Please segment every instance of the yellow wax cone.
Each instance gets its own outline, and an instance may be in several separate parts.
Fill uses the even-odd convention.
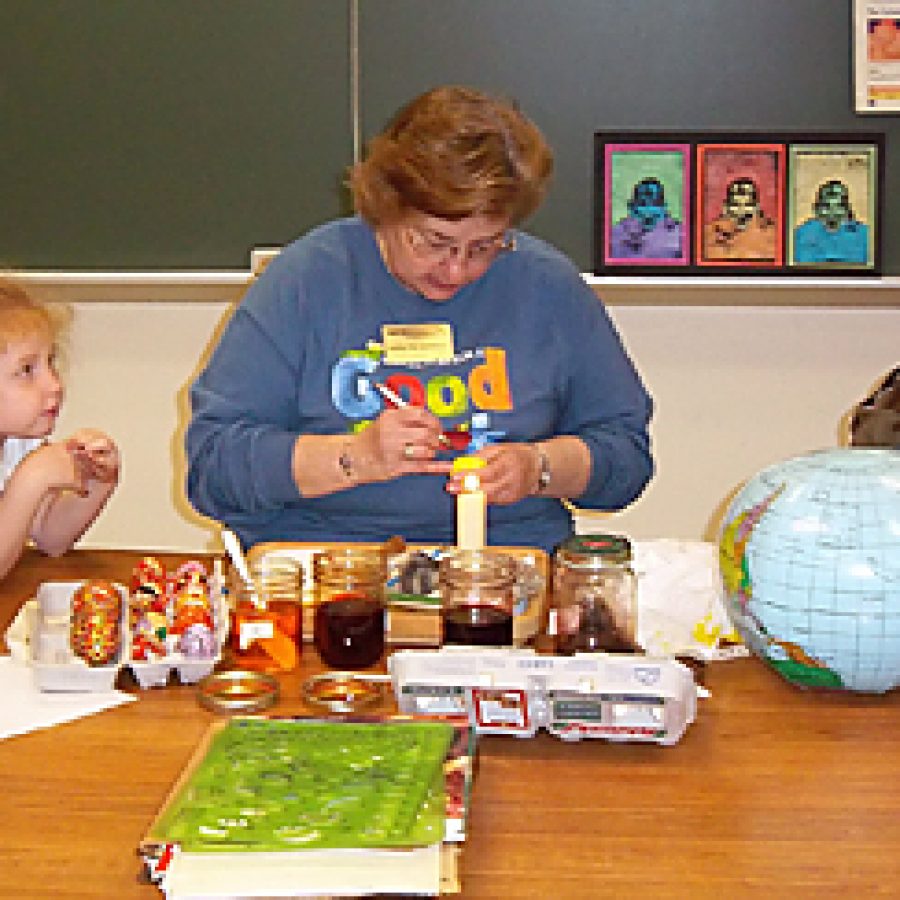
[[[291,638],[275,627],[273,638],[258,638],[260,648],[272,658],[282,670],[289,670],[295,668],[298,662],[298,656],[296,644]]]

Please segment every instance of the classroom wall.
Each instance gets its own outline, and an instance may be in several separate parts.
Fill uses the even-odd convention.
[[[743,480],[765,464],[836,443],[842,417],[883,371],[897,362],[900,343],[900,307],[890,300],[854,309],[851,288],[756,288],[749,298],[744,287],[643,287],[606,285],[599,288],[657,402],[653,430],[659,472],[643,497],[626,511],[611,516],[584,515],[581,530],[603,528],[623,531],[635,538],[710,538],[724,503]],[[215,526],[193,513],[185,500],[182,437],[187,415],[186,388],[240,287],[205,288],[199,295],[196,287],[142,290],[141,296],[158,293],[159,299],[134,300],[134,288],[123,282],[118,300],[116,285],[105,285],[98,300],[84,287],[73,293],[75,316],[69,349],[68,396],[59,424],[60,434],[81,425],[102,426],[117,437],[125,457],[122,484],[107,508],[82,541],[84,546],[187,551],[218,548]]]
[[[885,132],[886,142],[885,197],[900,194],[900,116],[858,116],[853,108],[851,4],[846,0],[644,0],[242,0],[0,0],[0,29],[4,42],[0,119],[5,125],[0,150],[4,208],[17,212],[0,218],[0,264],[28,269],[168,270],[241,266],[251,245],[283,243],[347,207],[342,175],[358,144],[379,131],[398,106],[426,88],[443,83],[470,84],[514,98],[545,132],[557,158],[552,189],[528,228],[563,249],[585,272],[591,268],[594,132],[648,130]],[[900,219],[887,211],[883,221],[885,273],[900,275]]]
[[[590,267],[593,133],[599,129],[880,130],[888,136],[887,197],[900,190],[898,116],[858,117],[852,106],[849,7],[843,0],[714,0],[619,2],[612,0],[457,0],[453,2],[261,0],[251,3],[82,0],[74,18],[63,0],[3,0],[0,11],[8,62],[0,105],[8,129],[0,146],[6,205],[17,214],[0,218],[0,261],[15,268],[97,271],[97,279],[79,280],[76,272],[28,276],[75,306],[69,386],[59,432],[85,424],[106,428],[118,438],[124,452],[123,484],[83,542],[102,547],[203,550],[215,541],[215,528],[191,511],[183,495],[186,388],[223,317],[249,275],[240,269],[251,246],[286,241],[342,209],[341,174],[351,158],[353,123],[371,136],[400,102],[432,84],[454,80],[515,96],[546,131],[558,159],[552,194],[527,227],[567,251],[584,270]],[[900,355],[900,280],[893,276],[857,287],[836,281],[772,286],[765,278],[620,284],[609,278],[598,285],[657,402],[654,435],[659,472],[644,496],[623,514],[579,517],[581,528],[615,527],[638,537],[709,537],[721,507],[742,480],[767,463],[835,443],[842,415]],[[885,208],[885,272],[900,273],[899,217]],[[358,42],[359,110],[352,114],[351,45]],[[352,9],[359,9],[355,40],[351,35]],[[207,279],[191,269],[217,269]]]

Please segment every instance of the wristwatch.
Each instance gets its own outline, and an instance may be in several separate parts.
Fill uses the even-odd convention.
[[[550,484],[551,476],[550,463],[549,458],[541,444],[535,444],[538,453],[539,465],[539,471],[537,485],[535,493],[540,494],[544,492]]]

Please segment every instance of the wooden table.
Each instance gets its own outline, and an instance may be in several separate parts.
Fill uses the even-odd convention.
[[[468,839],[461,858],[463,898],[734,897],[898,896],[900,881],[900,691],[883,696],[804,692],[785,683],[754,658],[708,665],[704,679],[713,696],[701,702],[697,721],[675,747],[586,741],[569,745],[543,733],[533,739],[482,737]],[[198,707],[192,687],[174,686],[141,691],[127,680],[121,686],[140,695],[137,702],[50,729],[0,741],[3,811],[0,821],[0,897],[93,897],[120,900],[160,896],[156,888],[139,882],[138,841],[214,715]],[[0,633],[40,581],[90,577],[126,579],[140,554],[111,551],[76,551],[57,561],[29,553],[0,586]],[[283,699],[272,712],[290,714],[307,712],[298,698],[301,680],[322,668],[313,649],[306,647],[300,671],[283,678]]]

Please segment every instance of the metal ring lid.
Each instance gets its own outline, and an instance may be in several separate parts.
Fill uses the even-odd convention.
[[[455,550],[442,557],[439,563],[439,579],[443,585],[460,583],[488,586],[514,582],[518,568],[515,559],[508,554],[488,548],[474,550]]]
[[[632,551],[630,542],[625,536],[606,534],[576,535],[563,542],[558,549],[556,554],[557,562],[569,566],[583,568],[597,568],[607,565],[626,565],[632,561]]]
[[[384,682],[389,681],[389,676],[370,676],[362,673],[337,671],[325,673],[307,679],[302,686],[303,699],[309,704],[327,709],[331,712],[340,713],[352,713],[376,704],[384,697]]]
[[[228,670],[214,673],[201,680],[197,687],[198,702],[204,707],[218,713],[254,712],[270,707],[278,700],[280,689],[278,681],[273,677],[265,673],[242,670]]]

